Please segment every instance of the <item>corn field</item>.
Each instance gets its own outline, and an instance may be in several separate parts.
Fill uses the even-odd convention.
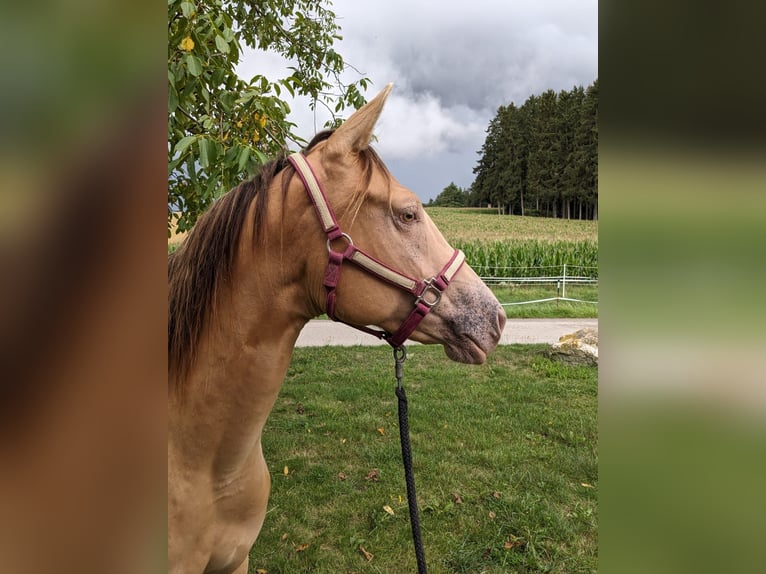
[[[499,215],[492,209],[427,207],[427,211],[448,242],[464,251],[468,262],[480,276],[497,278],[510,277],[547,277],[563,274],[563,265],[567,265],[567,274],[594,279],[598,279],[598,221],[590,221]]]
[[[507,277],[539,277],[560,274],[565,263],[570,273],[590,278],[598,278],[598,242],[590,240],[576,241],[547,241],[533,240],[509,241],[455,241],[454,246],[464,251],[467,261],[480,276]]]

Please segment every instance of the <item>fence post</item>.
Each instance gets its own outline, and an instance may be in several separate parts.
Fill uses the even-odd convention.
[[[566,263],[563,264],[562,286],[562,298],[566,298]]]

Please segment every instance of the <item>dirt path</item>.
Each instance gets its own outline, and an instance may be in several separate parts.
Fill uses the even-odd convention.
[[[501,344],[555,343],[562,336],[587,327],[598,328],[598,319],[508,319],[501,340]],[[312,320],[304,328],[297,341],[296,346],[303,347],[332,345],[337,346],[372,345],[387,344],[374,337],[363,333],[345,325],[326,320]]]

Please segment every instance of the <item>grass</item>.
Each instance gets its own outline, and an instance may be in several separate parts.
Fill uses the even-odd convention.
[[[516,319],[527,318],[598,318],[598,305],[590,302],[598,302],[598,285],[567,285],[565,294],[561,292],[556,285],[492,285],[490,288],[501,303],[514,303],[547,299],[564,295],[569,298],[588,302],[560,301],[554,301],[509,305],[504,305],[507,317]]]
[[[597,369],[567,366],[546,359],[544,345],[500,346],[481,367],[450,363],[439,347],[413,347],[405,367],[405,386],[408,391],[413,454],[427,562],[431,573],[459,573],[596,572],[597,549]],[[274,481],[265,526],[251,553],[251,572],[285,573],[395,573],[415,571],[399,445],[391,350],[381,347],[340,349],[331,348],[297,348],[284,386],[264,433],[264,451]],[[374,556],[369,562],[360,548]]]

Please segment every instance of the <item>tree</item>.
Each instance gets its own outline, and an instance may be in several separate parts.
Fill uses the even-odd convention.
[[[486,131],[487,135],[484,143],[479,153],[481,157],[473,171],[476,176],[473,186],[473,190],[476,200],[481,204],[497,202],[497,190],[499,186],[499,174],[497,168],[500,164],[501,149],[503,138],[501,118],[504,109],[501,105],[496,115],[491,121]]]
[[[369,81],[360,75],[358,80],[345,84],[340,76],[349,66],[333,48],[334,42],[341,38],[335,15],[324,0],[168,0],[168,224],[175,219],[179,231],[187,230],[214,199],[245,178],[250,176],[272,156],[287,148],[288,142],[305,143],[293,132],[295,125],[285,119],[290,110],[282,95],[309,95],[314,105],[323,105],[335,114],[350,106],[358,108],[365,102],[360,90],[366,89]],[[294,64],[285,78],[272,79],[259,74],[247,81],[234,73],[244,46],[279,53]]]
[[[556,118],[558,139],[558,159],[560,176],[558,184],[560,189],[562,205],[561,213],[563,218],[571,219],[576,212],[575,207],[580,185],[581,170],[576,152],[576,137],[583,105],[584,91],[582,87],[575,87],[570,91],[560,91],[558,99],[558,109]]]
[[[576,86],[570,91],[563,90],[559,94],[550,89],[539,95],[532,95],[519,107],[512,103],[500,107],[488,126],[486,139],[479,153],[480,157],[474,171],[476,177],[471,187],[470,199],[473,204],[494,203],[502,213],[573,218],[597,218],[598,142],[597,116],[598,100],[598,79],[586,89]]]
[[[577,138],[580,155],[578,161],[582,168],[582,172],[580,192],[586,207],[587,218],[598,219],[598,78],[586,89],[583,104],[580,122],[577,132]]]
[[[508,213],[525,215],[525,199],[527,184],[527,165],[529,153],[529,134],[527,112],[522,108],[517,108],[513,103],[505,108],[502,121],[504,145],[501,168],[501,184],[505,191],[505,200],[509,206]]]
[[[468,195],[468,193],[459,187],[453,182],[452,182],[428,205],[448,207],[460,207],[465,206]]]

